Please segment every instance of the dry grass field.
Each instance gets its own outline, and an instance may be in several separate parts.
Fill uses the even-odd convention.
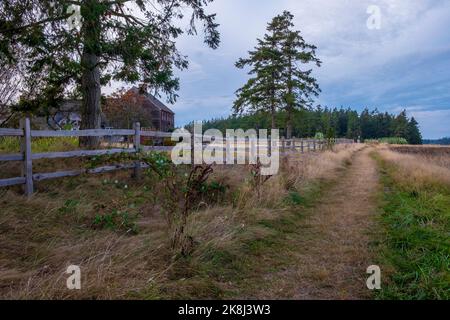
[[[445,167],[450,169],[450,146],[394,146],[390,148],[393,151],[404,154],[414,155],[417,160],[421,162],[434,164]]]
[[[258,269],[282,268],[282,263],[265,256],[264,251],[273,251],[286,245],[284,232],[268,225],[283,224],[296,219],[296,210],[318,195],[321,183],[334,180],[361,145],[337,147],[334,151],[292,156],[283,160],[281,173],[262,186],[261,198],[256,196],[250,182],[252,178],[249,168],[243,166],[217,167],[210,180],[212,189],[198,205],[188,224],[188,232],[195,242],[195,250],[189,258],[181,257],[171,251],[169,241],[170,233],[160,203],[163,196],[158,180],[150,174],[139,183],[130,178],[130,171],[100,176],[85,176],[37,183],[37,193],[28,201],[14,188],[1,190],[0,240],[3,248],[0,254],[0,294],[3,298],[64,299],[72,298],[95,299],[126,298],[150,299],[167,298],[215,298],[252,296]],[[66,287],[66,267],[73,264],[81,266],[83,290],[70,292]],[[80,164],[54,161],[52,171]],[[3,167],[1,172],[10,174],[19,169],[8,163],[10,168]],[[36,165],[37,171],[49,169],[50,163]],[[268,260],[267,265],[261,264],[262,254]]]
[[[256,192],[252,170],[246,166],[216,166],[203,194],[189,217],[186,231],[192,241],[193,251],[185,257],[171,247],[172,230],[168,225],[162,200],[167,199],[162,182],[152,173],[146,174],[140,182],[131,178],[131,172],[75,177],[36,183],[36,193],[27,200],[18,188],[0,189],[0,243],[0,297],[6,299],[223,299],[227,298],[264,299],[448,299],[450,295],[449,253],[450,207],[450,178],[449,159],[445,148],[438,148],[355,144],[335,147],[333,151],[290,155],[281,159],[281,173],[260,186],[260,195]],[[90,160],[77,160],[36,162],[36,172],[52,171],[90,165]],[[366,267],[377,263],[383,271],[383,286],[380,292],[373,293],[366,289]],[[68,265],[80,265],[82,274],[82,290],[69,291],[66,287]],[[18,164],[8,163],[1,166],[1,177],[15,176],[19,170]]]

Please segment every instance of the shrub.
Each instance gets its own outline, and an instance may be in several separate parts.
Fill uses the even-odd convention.
[[[174,233],[172,239],[172,249],[180,249],[180,253],[184,256],[189,255],[193,249],[193,239],[185,231],[187,224],[188,218],[197,205],[202,200],[203,194],[212,186],[207,184],[207,180],[213,172],[212,165],[180,166],[174,165],[167,153],[149,152],[138,155],[140,161],[145,162],[149,167],[148,173],[152,174],[156,174],[163,183],[163,190],[165,199],[162,202],[166,215],[169,228],[174,228]]]
[[[219,181],[212,181],[211,183],[206,183],[208,182],[203,183],[200,187],[200,190],[198,190],[201,194],[204,201],[208,203],[215,203],[219,202],[229,187],[226,185]]]
[[[64,205],[60,208],[58,210],[59,213],[64,215],[65,214],[71,214],[76,213],[77,206],[78,206],[80,202],[77,200],[70,199],[66,201],[65,201]]]
[[[111,214],[99,215],[96,216],[92,225],[97,228],[102,228],[109,229],[115,231],[122,230],[128,233],[135,234],[138,232],[136,223],[137,215],[130,215],[127,211],[123,211],[114,210]]]
[[[408,143],[408,142],[405,138],[395,137],[386,137],[386,138],[379,139],[380,143],[392,144],[407,145]]]
[[[325,137],[323,133],[321,132],[317,132],[314,138],[315,139],[319,140],[323,140]]]

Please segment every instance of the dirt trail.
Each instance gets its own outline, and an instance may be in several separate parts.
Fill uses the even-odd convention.
[[[377,210],[375,196],[378,185],[378,178],[375,161],[368,156],[372,148],[367,148],[355,154],[351,167],[346,170],[345,174],[321,199],[308,215],[302,233],[295,241],[295,252],[297,262],[294,268],[277,275],[276,286],[285,292],[286,298],[299,299],[361,299],[370,298],[371,294],[366,286],[366,268],[372,264],[369,246],[369,235]]]
[[[371,265],[369,247],[369,230],[377,210],[374,195],[378,187],[378,177],[375,162],[369,157],[370,147],[355,155],[351,166],[344,176],[321,200],[307,220],[308,232],[317,236],[308,238],[304,243],[298,243],[306,249],[299,257],[300,262],[298,269],[300,278],[293,299],[363,299],[370,295],[366,286],[366,268]]]

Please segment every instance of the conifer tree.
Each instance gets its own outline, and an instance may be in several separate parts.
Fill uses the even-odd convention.
[[[239,59],[236,63],[236,67],[241,69],[247,66],[252,66],[248,74],[252,76],[245,85],[236,92],[237,98],[233,107],[235,114],[241,114],[247,111],[251,113],[264,112],[268,112],[271,116],[271,125],[274,130],[276,127],[275,113],[282,107],[283,99],[283,85],[281,81],[284,66],[282,52],[280,46],[281,37],[278,23],[275,18],[267,27],[268,32],[263,39],[258,39],[258,44],[253,51],[249,51],[249,57]]]
[[[419,145],[423,144],[422,136],[417,122],[413,116],[409,121],[408,126],[408,135],[407,139],[409,143],[415,145]]]
[[[292,127],[293,111],[300,108],[310,107],[312,103],[312,97],[318,95],[320,89],[315,79],[311,76],[312,70],[301,70],[300,65],[314,64],[320,67],[321,63],[316,56],[316,47],[306,43],[301,35],[300,31],[293,31],[293,16],[290,12],[286,11],[277,16],[268,24],[267,33],[262,40],[258,39],[258,44],[253,51],[249,51],[249,58],[239,60],[236,64],[237,68],[252,67],[249,73],[252,77],[237,93],[238,97],[234,105],[235,113],[266,111],[270,113],[272,118],[272,128],[276,128],[275,113],[282,108],[286,111],[286,134],[289,139],[292,135]]]
[[[395,119],[393,122],[394,129],[393,132],[395,137],[397,137],[404,138],[408,140],[408,135],[409,123],[408,118],[406,112],[406,110],[403,110]]]
[[[313,102],[313,97],[318,96],[320,89],[316,80],[312,75],[312,69],[302,70],[301,65],[308,65],[313,64],[320,68],[321,62],[316,56],[316,47],[305,42],[300,32],[292,30],[294,26],[293,21],[294,17],[290,12],[286,11],[281,15],[276,17],[273,21],[279,26],[280,32],[282,57],[284,64],[282,81],[285,85],[284,100],[285,104],[284,107],[287,113],[286,126],[286,135],[289,140],[292,136],[292,116],[295,109],[311,107]]]

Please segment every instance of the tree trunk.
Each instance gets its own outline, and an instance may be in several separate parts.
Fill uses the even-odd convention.
[[[291,139],[292,137],[293,126],[292,123],[292,112],[291,108],[288,107],[287,115],[286,132],[286,137],[287,139]]]
[[[271,114],[271,121],[272,129],[276,129],[276,108],[275,89],[275,83],[273,82],[270,94],[271,94],[271,104],[270,108]],[[275,76],[273,72],[272,75],[273,79],[271,80],[276,81],[274,80]]]
[[[293,101],[292,74],[292,58],[293,57],[289,56],[288,63],[288,79],[287,83],[288,89],[287,113],[286,126],[286,138],[291,140],[292,136],[292,115],[294,106],[293,105]]]
[[[272,129],[276,129],[276,110],[274,106],[272,106],[271,109],[271,123]]]
[[[84,53],[82,59],[83,63],[86,67],[83,74],[82,79],[83,97],[81,129],[96,129],[101,127],[101,108],[100,104],[101,98],[100,73],[98,64],[99,58],[93,54]],[[100,137],[84,137],[80,139],[80,144],[85,147],[91,148],[95,148],[99,145]]]
[[[101,127],[101,99],[100,68],[99,64],[100,60],[100,43],[101,25],[99,16],[90,15],[86,17],[83,16],[84,20],[82,29],[84,46],[81,59],[81,63],[83,70],[81,82],[83,99],[82,110],[82,118],[81,129],[97,129]],[[80,145],[89,148],[94,148],[98,147],[100,141],[100,137],[84,137],[80,139]],[[82,2],[85,7],[81,12],[88,12],[93,13],[98,5],[98,0],[89,0]]]

